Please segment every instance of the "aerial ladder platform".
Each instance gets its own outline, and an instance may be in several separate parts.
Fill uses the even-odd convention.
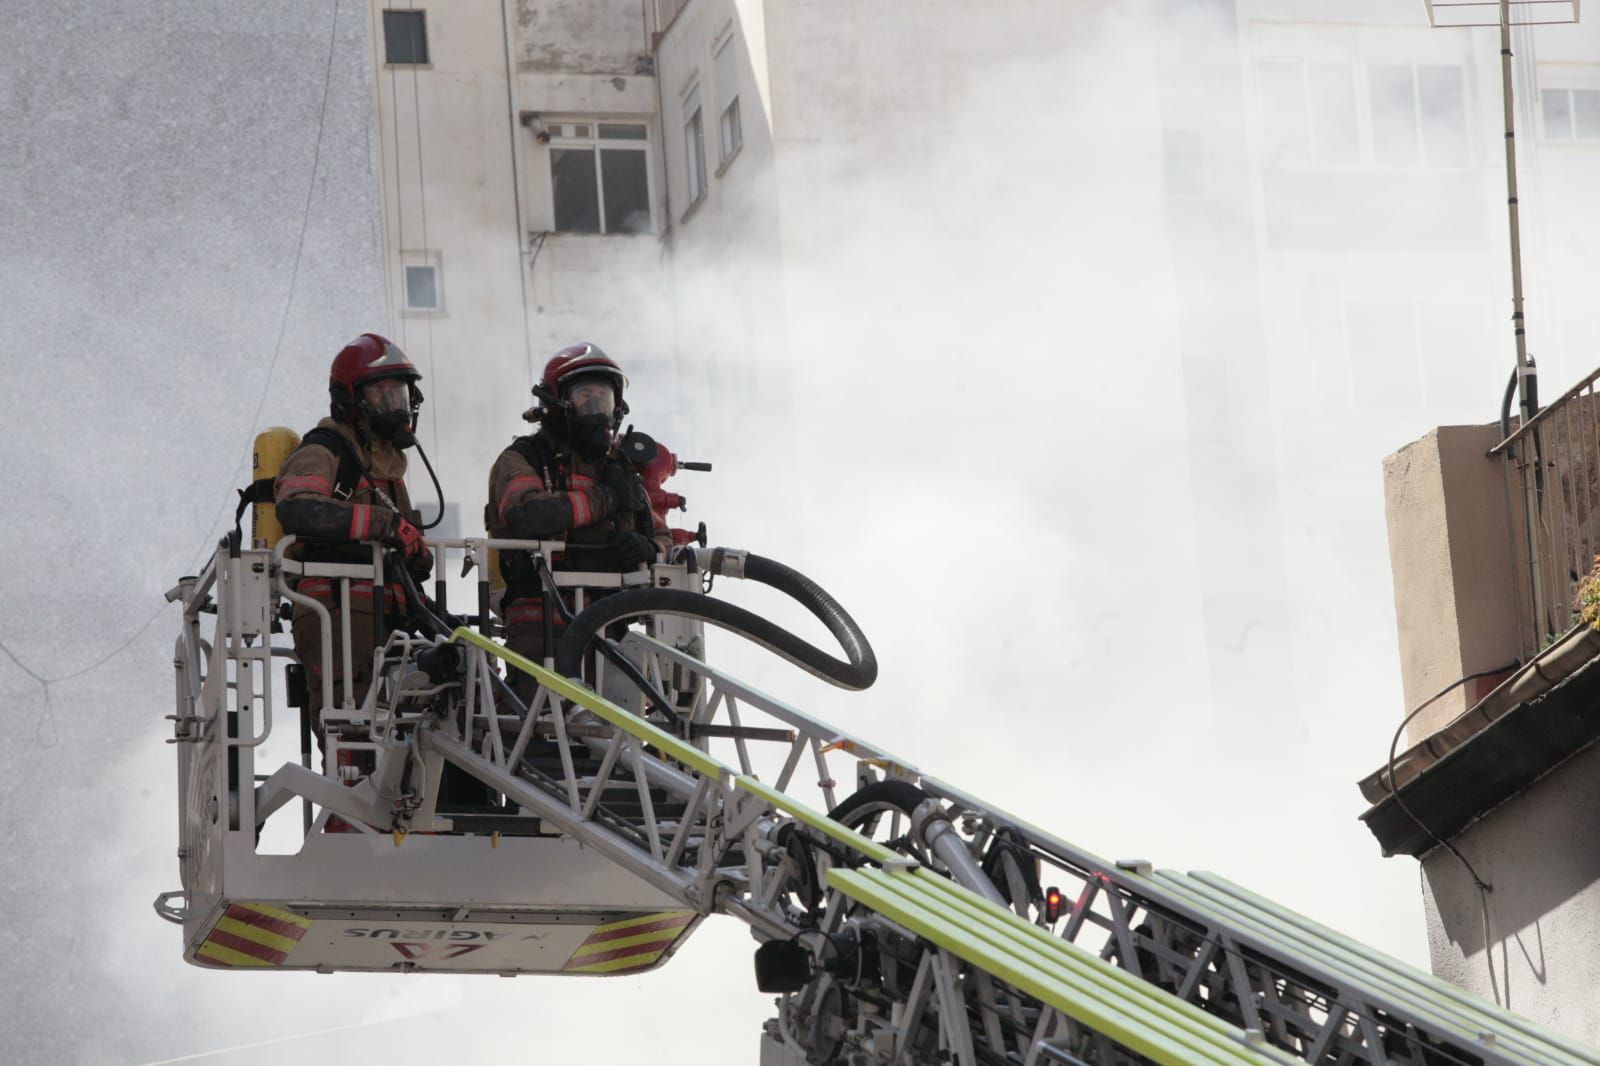
[[[1099,858],[876,745],[756,690],[705,661],[706,625],[737,631],[834,683],[863,688],[877,669],[865,639],[832,597],[784,566],[741,552],[689,546],[674,561],[622,575],[551,572],[559,542],[433,541],[437,575],[465,561],[485,571],[491,550],[526,549],[538,560],[551,607],[575,596],[576,611],[550,660],[532,663],[496,640],[488,581],[480,578],[476,615],[452,615],[442,579],[429,598],[374,545],[371,564],[296,562],[287,537],[271,549],[244,547],[235,534],[203,570],[168,593],[185,612],[175,655],[182,887],[157,899],[158,913],[183,927],[186,960],[226,969],[608,975],[658,968],[712,914],[744,922],[756,941],[756,984],[778,998],[760,1037],[761,1066],[905,1064],[1315,1063],[1573,1066],[1600,1063],[1599,1054],[1218,877]],[[305,576],[327,577],[347,605],[352,582],[402,581],[418,612],[381,642],[365,694],[323,677],[323,769],[316,768],[303,709],[298,732],[287,728],[294,651],[275,641],[290,603],[320,611],[325,662],[332,662],[341,620],[294,589]],[[744,577],[793,594],[839,638],[847,663],[712,595],[716,582]],[[524,701],[506,682],[520,674],[534,694]]]

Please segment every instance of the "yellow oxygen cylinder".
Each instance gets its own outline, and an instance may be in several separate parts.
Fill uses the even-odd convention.
[[[281,426],[267,428],[256,436],[253,447],[252,480],[257,482],[276,478],[288,457],[299,446],[300,438],[293,430]],[[252,510],[252,541],[255,548],[272,548],[285,534],[277,518],[273,500],[254,502]]]

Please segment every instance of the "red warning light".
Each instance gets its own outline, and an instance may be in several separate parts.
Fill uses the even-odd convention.
[[[1046,890],[1045,899],[1044,915],[1047,923],[1053,924],[1059,919],[1062,908],[1063,897],[1059,888],[1052,886]]]

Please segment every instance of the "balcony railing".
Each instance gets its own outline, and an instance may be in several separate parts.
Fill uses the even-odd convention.
[[[1595,392],[1599,368],[1504,439],[1489,453],[1503,458],[1513,541],[1514,568],[1522,617],[1523,660],[1527,660],[1576,623],[1574,599],[1579,580],[1590,571],[1600,550],[1600,401]]]

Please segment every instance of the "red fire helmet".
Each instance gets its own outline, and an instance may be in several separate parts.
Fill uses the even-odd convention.
[[[540,385],[550,399],[558,397],[561,382],[581,373],[601,373],[614,378],[619,401],[627,386],[627,380],[619,365],[597,346],[587,342],[582,342],[562,349],[553,355],[547,363],[542,374]]]
[[[360,387],[371,382],[391,378],[402,378],[413,383],[421,379],[421,375],[399,347],[387,339],[375,333],[364,333],[348,344],[336,355],[330,370],[330,391],[335,404],[354,405]]]

